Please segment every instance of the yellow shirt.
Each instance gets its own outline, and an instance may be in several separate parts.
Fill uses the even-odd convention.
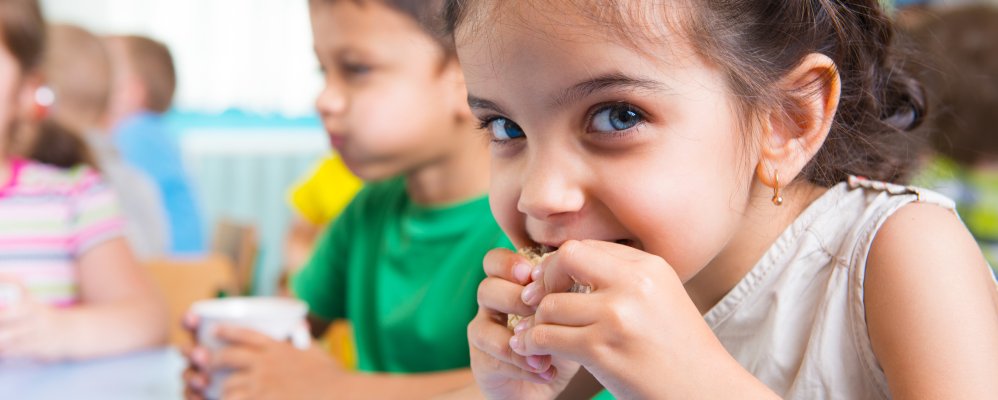
[[[318,166],[291,189],[289,193],[288,201],[292,208],[304,219],[318,226],[324,226],[337,217],[360,189],[364,183],[352,174],[339,157],[331,155],[322,159]]]

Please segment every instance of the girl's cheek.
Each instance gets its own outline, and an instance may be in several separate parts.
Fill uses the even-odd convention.
[[[489,198],[491,211],[496,221],[507,236],[515,242],[519,242],[524,222],[517,218],[523,218],[517,210],[516,206],[517,202],[516,193],[518,193],[518,188],[505,186],[499,178],[493,175],[494,181],[490,188]]]

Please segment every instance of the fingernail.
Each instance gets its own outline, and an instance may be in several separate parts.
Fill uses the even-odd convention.
[[[514,334],[518,334],[526,330],[528,327],[527,318],[523,318],[514,328]]]
[[[533,268],[531,272],[531,277],[533,281],[539,281],[542,279],[543,275],[542,268],[538,265],[534,267]]]
[[[510,338],[509,343],[510,347],[515,351],[516,351],[520,350],[521,342],[519,335],[514,335]]]
[[[537,295],[539,291],[539,282],[531,282],[522,290],[521,295],[521,301],[528,305],[533,305],[533,302],[532,302]]]
[[[538,356],[529,356],[527,357],[526,358],[526,363],[535,371],[540,369],[542,363]]]
[[[518,262],[513,268],[513,274],[519,283],[525,283],[529,281],[531,274],[531,267],[529,264]]]

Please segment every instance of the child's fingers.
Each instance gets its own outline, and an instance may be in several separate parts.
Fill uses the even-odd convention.
[[[200,317],[195,313],[191,312],[187,312],[184,316],[182,320],[182,325],[186,330],[192,334],[195,334],[197,330],[200,323]]]
[[[507,249],[495,249],[488,252],[483,260],[483,267],[486,275],[496,277],[524,285],[530,281],[530,277],[531,265],[524,257]]]
[[[258,357],[257,351],[243,347],[228,346],[214,352],[210,357],[207,370],[220,370],[224,369],[239,370],[248,368],[254,364]]]
[[[182,354],[191,366],[199,369],[203,369],[209,367],[210,356],[206,348],[195,346],[182,349]]]
[[[523,356],[548,355],[579,361],[587,359],[586,354],[588,346],[591,344],[592,338],[586,336],[584,329],[554,325],[536,325],[531,328],[513,336],[509,342],[510,346],[516,354]]]
[[[277,343],[277,341],[264,334],[254,330],[239,327],[222,325],[217,327],[215,333],[216,337],[234,346],[245,346],[255,348],[260,348]]]
[[[538,325],[547,324],[571,327],[583,327],[599,322],[600,316],[596,311],[601,309],[605,302],[603,296],[593,293],[586,294],[580,293],[554,293],[545,296],[540,302],[533,317],[533,324]]]
[[[477,296],[479,306],[495,311],[506,314],[527,315],[532,314],[534,311],[522,301],[520,296],[524,286],[499,278],[491,277],[487,277],[480,283]]]
[[[507,364],[529,372],[542,372],[533,369],[522,356],[515,354],[508,345],[512,332],[504,325],[496,322],[481,312],[468,326],[468,339],[473,352],[479,352],[489,356],[499,363]]]
[[[553,260],[545,265],[543,276],[543,281],[549,292],[562,291],[569,279],[584,285],[588,285],[594,290],[605,287],[621,274],[633,273],[627,267],[655,256],[627,246],[609,242],[589,240],[583,241],[572,241],[565,242],[553,256]],[[659,258],[663,268],[668,268],[667,264]]]
[[[552,360],[549,355],[533,355],[529,356],[523,357],[525,362],[529,367],[526,369],[536,372],[546,371],[551,365]],[[525,331],[534,326],[535,322],[534,316],[529,316],[523,318],[514,328],[513,335],[515,335]],[[514,353],[513,356],[515,358],[520,356]],[[507,338],[507,344],[509,343]]]
[[[185,383],[187,388],[195,392],[201,393],[207,386],[209,379],[208,375],[200,372],[198,370],[191,368],[187,368],[183,374],[183,380]]]
[[[484,353],[472,351],[471,355],[472,367],[476,375],[485,374],[491,379],[497,376],[503,378],[521,380],[540,384],[549,383],[551,379],[545,379],[544,376],[552,377],[556,374],[555,367],[551,366],[546,370],[539,373],[535,373],[524,369],[512,364],[506,363],[491,357],[490,355]]]
[[[255,398],[246,390],[241,388],[235,389],[229,389],[223,390],[221,399],[228,400],[250,400]]]
[[[532,282],[528,284],[523,294],[523,299],[526,304],[535,307],[543,296],[548,293],[568,292],[576,281],[571,276],[556,274],[548,274],[544,272],[558,262],[560,251],[552,253],[541,262],[531,268],[531,278]]]
[[[244,399],[252,399],[251,393],[253,382],[246,374],[238,373],[234,373],[227,377],[222,387],[222,399],[228,400],[233,399],[237,400]]]
[[[189,386],[186,386],[184,392],[184,400],[205,400],[200,390],[197,390]]]

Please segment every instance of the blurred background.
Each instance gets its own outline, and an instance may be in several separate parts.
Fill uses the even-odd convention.
[[[201,209],[206,239],[216,237],[217,222],[222,221],[254,227],[258,238],[258,254],[255,258],[254,293],[274,294],[280,270],[282,243],[291,215],[285,201],[288,188],[329,151],[329,145],[313,108],[313,102],[322,85],[318,64],[314,57],[306,1],[270,0],[41,0],[42,6],[50,22],[76,24],[100,35],[138,34],[166,43],[173,55],[178,77],[177,90],[172,109],[166,116],[173,133],[177,134],[185,167],[188,171],[196,201]]]

